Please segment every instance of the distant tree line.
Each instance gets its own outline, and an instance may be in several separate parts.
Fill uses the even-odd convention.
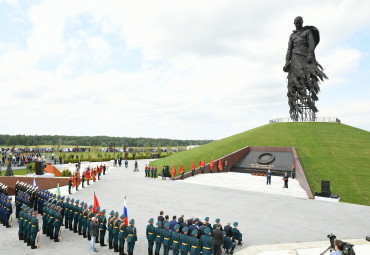
[[[58,145],[92,146],[109,147],[121,147],[125,146],[130,147],[139,147],[148,146],[152,147],[167,146],[178,146],[201,145],[215,141],[213,140],[181,140],[161,138],[147,138],[141,137],[137,138],[123,137],[95,136],[81,136],[39,135],[0,135],[0,146],[28,146],[51,145],[57,146]]]

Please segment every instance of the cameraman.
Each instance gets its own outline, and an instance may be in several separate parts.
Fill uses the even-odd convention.
[[[340,240],[335,240],[334,244],[335,248],[335,251],[331,252],[330,255],[341,255],[344,253],[342,252],[344,243]]]

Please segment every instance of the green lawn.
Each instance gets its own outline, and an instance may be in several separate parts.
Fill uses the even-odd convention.
[[[269,124],[241,133],[183,152],[166,157],[152,162],[151,165],[156,165],[160,173],[164,165],[176,165],[177,171],[183,163],[186,171],[190,171],[190,166],[194,159],[197,168],[200,160],[203,158],[207,164],[211,158],[216,159],[247,146],[266,146],[289,147],[296,147],[300,160],[313,193],[321,190],[321,180],[331,180],[331,191],[340,195],[342,201],[346,202],[366,205],[370,205],[370,132],[342,124],[334,123],[285,123]]]
[[[27,173],[27,169],[20,169],[14,170],[13,168],[13,174],[16,175],[25,175]],[[1,170],[1,174],[0,176],[4,176],[6,171],[6,168],[2,167]]]

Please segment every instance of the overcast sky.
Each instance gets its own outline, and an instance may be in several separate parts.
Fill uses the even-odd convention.
[[[317,104],[319,117],[338,117],[343,123],[370,131],[370,62],[369,58],[370,40],[370,1],[282,1],[212,0],[126,1],[90,0],[36,1],[0,0],[0,91],[1,134],[21,134],[98,135],[140,137],[158,137],[188,139],[220,139],[267,123],[270,119],[289,116],[286,94],[286,74],[282,70],[285,60],[288,38],[294,28],[293,19],[299,15],[303,17],[304,25],[314,25],[320,30],[321,41],[316,50],[317,61],[324,67],[329,79],[322,84]]]

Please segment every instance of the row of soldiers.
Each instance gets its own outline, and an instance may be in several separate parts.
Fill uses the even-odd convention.
[[[5,195],[5,193],[1,193],[0,196],[0,223],[7,228],[10,228],[10,225],[12,225],[12,218],[11,220],[11,224],[9,224],[9,220],[11,216],[13,211],[12,208],[12,198],[9,196]]]
[[[150,167],[149,165],[145,165],[145,177],[147,177],[156,178],[157,176],[157,168],[156,166],[152,166]]]
[[[36,237],[39,232],[39,225],[37,217],[38,216],[38,212],[31,207],[26,205],[22,205],[21,208],[19,215],[18,224],[19,222],[19,229],[18,233],[19,237],[19,240],[23,240],[28,245],[26,246],[31,246],[31,249],[36,249],[39,245],[39,235],[38,238],[38,244],[37,246],[35,245]]]
[[[118,252],[122,255],[127,255],[124,252],[125,239],[127,239],[128,245],[127,250],[129,254],[133,254],[134,246],[137,239],[136,230],[134,226],[134,219],[130,220],[129,225],[131,226],[127,226],[127,221],[125,221],[125,216],[123,213],[119,218],[119,213],[112,210],[109,214],[110,215],[107,221],[106,217],[106,209],[101,210],[100,207],[96,207],[94,211],[92,204],[88,208],[87,204],[82,201],[67,198],[65,205],[65,228],[69,229],[89,240],[91,240],[91,221],[94,217],[98,219],[99,227],[99,235],[96,239],[96,243],[100,243],[100,246],[106,246],[105,239],[106,231],[108,231],[108,239],[109,249],[114,249],[115,252]]]
[[[50,199],[53,195],[52,193],[47,190],[43,189],[39,189],[39,191],[37,187],[32,187],[31,185],[21,182],[16,184],[15,200],[16,212],[16,218],[20,217],[19,216],[20,208],[23,205],[29,206],[35,210],[37,210],[40,215],[43,211],[43,207],[44,203]],[[56,195],[54,193],[54,199]]]

